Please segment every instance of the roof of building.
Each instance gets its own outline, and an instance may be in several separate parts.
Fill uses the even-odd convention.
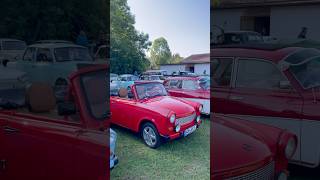
[[[300,5],[311,4],[320,3],[320,0],[224,0],[219,2],[218,5],[211,7],[215,9],[235,8],[251,7],[264,6],[283,6],[296,5]]]
[[[198,54],[192,55],[186,58],[181,61],[181,64],[195,64],[210,63],[210,53],[206,53],[204,54]]]

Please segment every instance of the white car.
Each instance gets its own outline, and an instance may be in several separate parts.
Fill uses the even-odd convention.
[[[20,59],[21,59],[22,55],[24,51],[27,46],[25,42],[20,40],[14,39],[0,39],[0,62],[4,63],[4,64],[8,62],[8,61],[14,61]],[[6,60],[7,62],[5,62]]]

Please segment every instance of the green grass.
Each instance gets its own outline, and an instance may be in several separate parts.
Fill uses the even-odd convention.
[[[119,163],[111,172],[111,179],[156,179],[154,180],[163,179],[206,179],[210,179],[210,124],[209,119],[206,119],[199,128],[192,134],[187,137],[172,141],[162,144],[159,148],[155,149],[148,148],[143,142],[141,138],[133,133],[124,129],[117,127],[111,127],[116,131],[118,136],[117,141],[116,153],[119,159]]]

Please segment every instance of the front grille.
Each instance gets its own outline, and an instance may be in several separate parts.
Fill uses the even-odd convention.
[[[177,119],[175,125],[179,125],[177,124],[182,125],[183,125],[188,123],[194,120],[196,116],[196,115],[195,111],[193,114],[185,117],[179,118]]]
[[[230,180],[273,180],[274,178],[274,167],[275,169],[274,161],[271,161],[270,163],[266,165],[261,168],[249,173],[242,175],[236,177],[228,178]]]

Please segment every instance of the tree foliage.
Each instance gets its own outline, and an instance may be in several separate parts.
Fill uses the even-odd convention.
[[[168,43],[166,39],[162,37],[155,39],[152,44],[152,46],[150,50],[150,55],[151,67],[154,69],[159,67],[159,65],[163,64],[167,64],[171,63],[172,57],[171,51],[169,47]]]
[[[138,32],[134,27],[135,19],[131,12],[126,0],[111,0],[110,4],[111,14],[110,12],[111,20],[111,33],[110,37],[111,53],[111,72],[120,73],[132,73],[136,71],[139,72],[145,71],[149,66],[149,62],[145,54],[150,45],[149,38],[148,34],[142,32]]]
[[[24,40],[28,43],[32,43],[35,41],[45,39],[61,39],[74,41],[79,31],[84,29],[89,39],[97,39],[100,31],[109,34],[109,0],[66,0],[68,1],[58,0],[1,0],[0,5],[1,9],[0,14],[1,19],[0,24],[0,37],[15,38]]]
[[[171,62],[169,63],[174,64],[180,63],[183,59],[183,57],[181,57],[179,53],[176,53],[172,55]]]

